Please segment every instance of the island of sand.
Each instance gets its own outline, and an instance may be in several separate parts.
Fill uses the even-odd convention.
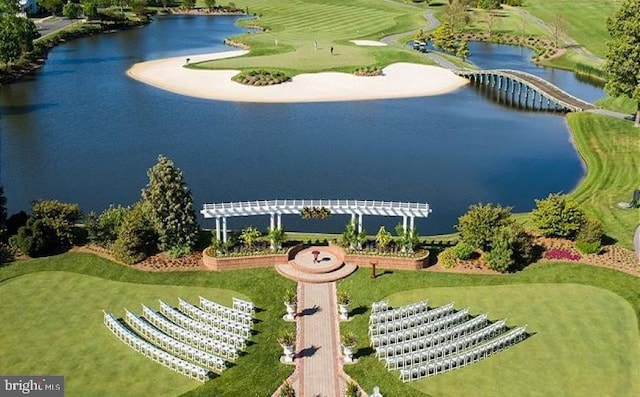
[[[130,77],[147,84],[175,93],[198,98],[240,102],[279,103],[347,101],[417,97],[437,95],[453,91],[465,85],[468,81],[443,68],[432,66],[408,63],[395,63],[384,68],[382,76],[356,76],[348,73],[328,72],[300,74],[292,78],[291,82],[268,86],[248,86],[232,81],[232,77],[240,72],[236,70],[208,70],[184,68],[187,58],[192,63],[208,60],[228,58],[244,55],[249,51],[229,51],[217,53],[176,57],[137,63],[126,72]]]

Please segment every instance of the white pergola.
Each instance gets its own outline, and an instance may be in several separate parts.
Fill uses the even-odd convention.
[[[414,218],[427,218],[431,210],[428,203],[418,203],[358,200],[263,200],[261,201],[251,201],[204,204],[201,212],[204,218],[216,218],[216,235],[218,240],[227,241],[227,217],[233,217],[263,215],[270,215],[270,228],[282,228],[281,215],[286,214],[300,215],[303,208],[308,207],[323,207],[328,209],[332,215],[350,215],[353,222],[358,215],[358,232],[362,231],[362,215],[387,216],[397,216],[403,218],[403,229],[407,230],[408,222],[410,228],[414,229]]]

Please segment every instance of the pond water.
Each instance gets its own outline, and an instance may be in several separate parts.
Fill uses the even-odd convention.
[[[4,185],[10,213],[28,209],[32,199],[50,198],[79,203],[84,212],[100,211],[111,203],[127,205],[137,200],[146,182],[146,172],[160,153],[167,155],[183,170],[186,181],[193,192],[197,211],[206,202],[286,198],[366,199],[429,202],[434,211],[429,218],[415,223],[421,233],[448,233],[470,203],[493,202],[513,206],[516,211],[528,211],[537,199],[551,192],[572,190],[584,174],[583,166],[571,143],[563,115],[517,111],[486,100],[470,86],[446,95],[413,99],[303,104],[252,104],[202,100],[165,92],[125,77],[125,71],[135,62],[164,57],[225,50],[221,40],[242,30],[234,25],[238,17],[173,17],[161,19],[144,28],[71,41],[52,50],[44,67],[31,78],[0,88],[0,184]],[[282,219],[287,230],[339,232],[349,218],[335,216],[326,221],[305,221],[293,216]],[[364,217],[364,228],[373,233],[381,223],[393,227],[399,220]],[[231,220],[231,228],[252,224],[266,228],[268,218]],[[480,51],[474,49],[474,61],[480,64]],[[201,220],[202,226],[211,227],[211,222]],[[530,62],[525,54],[523,64]]]

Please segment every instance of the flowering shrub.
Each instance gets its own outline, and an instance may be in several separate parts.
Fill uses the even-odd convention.
[[[570,250],[566,249],[551,249],[545,252],[545,259],[556,260],[566,260],[577,261],[581,259],[581,255]]]

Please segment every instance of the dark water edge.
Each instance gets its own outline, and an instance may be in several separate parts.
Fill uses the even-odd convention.
[[[80,39],[52,49],[48,63],[32,78],[0,89],[0,182],[5,188],[10,213],[29,208],[31,199],[50,198],[79,203],[84,212],[101,211],[111,203],[127,205],[136,201],[146,182],[146,172],[160,153],[167,155],[183,170],[186,181],[193,192],[196,211],[206,202],[286,198],[365,199],[428,202],[434,210],[429,219],[416,222],[422,234],[448,233],[471,202],[494,202],[513,206],[515,211],[528,211],[534,204],[533,199],[574,188],[585,172],[571,141],[564,119],[561,115],[521,112],[486,100],[471,86],[442,96],[406,99],[306,104],[252,104],[203,100],[168,93],[127,78],[124,72],[138,61],[232,49],[222,45],[223,39],[243,32],[235,23],[238,17],[195,17],[167,16],[142,29]],[[298,217],[284,217],[284,225],[288,230],[340,232],[349,218],[335,216],[326,221],[303,221]],[[364,217],[364,228],[373,234],[381,223],[392,228],[399,219]],[[267,227],[267,217],[231,220],[230,227],[255,226]],[[202,220],[202,226],[211,227],[211,222]]]

